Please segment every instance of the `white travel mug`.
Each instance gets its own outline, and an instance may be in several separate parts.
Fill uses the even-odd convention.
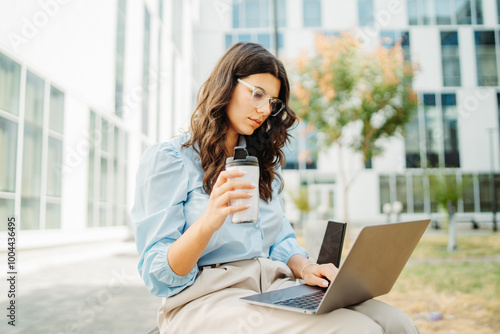
[[[254,195],[249,198],[230,200],[230,206],[250,204],[250,208],[237,212],[231,214],[231,223],[256,223],[258,219],[259,207],[259,178],[260,176],[258,159],[253,156],[248,156],[247,150],[241,146],[237,146],[234,150],[234,156],[226,159],[226,170],[239,170],[247,173],[241,177],[233,178],[236,180],[242,180],[250,182],[257,187],[253,189],[239,189],[236,191],[242,191],[251,193]]]

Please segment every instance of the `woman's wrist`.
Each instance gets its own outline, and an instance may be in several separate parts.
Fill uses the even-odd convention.
[[[308,263],[303,266],[300,272],[300,278],[303,279],[304,279],[303,273],[304,275],[304,270],[308,267],[312,265],[319,265],[316,263],[311,263],[313,262],[309,263]]]

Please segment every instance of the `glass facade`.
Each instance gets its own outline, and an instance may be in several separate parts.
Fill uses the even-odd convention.
[[[468,213],[491,212],[492,206],[492,190],[495,189],[496,203],[497,211],[500,206],[500,174],[466,173],[442,170],[442,171],[428,174],[418,171],[414,173],[398,174],[379,174],[380,207],[380,213],[383,214],[383,204],[398,201],[403,203],[404,213],[437,213],[440,209],[438,203],[434,201],[431,195],[431,189],[437,185],[440,180],[451,183],[455,183],[457,188],[461,190],[457,203],[455,203],[458,213]]]
[[[63,158],[63,145],[65,102],[64,92],[46,82],[46,80],[28,69],[23,71],[21,66],[4,55],[0,53],[0,149],[4,162],[0,167],[0,210],[5,216],[19,214],[20,229],[27,230],[55,228],[60,228],[61,176]],[[16,213],[16,198],[20,199],[18,206],[20,211]],[[24,76],[25,86],[21,88],[22,76]],[[18,107],[24,105],[23,111]],[[24,103],[20,103],[23,96]],[[21,158],[18,165],[19,154]]]
[[[483,24],[483,13],[482,0],[407,0],[408,20],[410,25],[479,25]]]

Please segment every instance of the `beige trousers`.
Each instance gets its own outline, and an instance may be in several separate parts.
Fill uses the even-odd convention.
[[[351,334],[376,333],[420,333],[412,320],[403,312],[382,302],[372,299],[354,306],[340,309],[321,315],[309,315],[248,304],[238,301],[240,297],[294,285],[296,281],[290,269],[284,263],[263,258],[228,263],[219,267],[203,270],[193,285],[179,294],[169,298],[163,298],[163,302],[158,311],[158,322],[161,333],[203,334],[208,333],[240,334],[285,333],[347,333]]]

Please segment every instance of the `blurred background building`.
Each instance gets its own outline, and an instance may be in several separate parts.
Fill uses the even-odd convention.
[[[408,126],[405,138],[392,138],[385,143],[385,153],[362,166],[360,157],[347,151],[345,159],[352,169],[362,169],[352,186],[349,203],[352,222],[368,224],[388,220],[383,208],[397,208],[396,202],[401,202],[400,219],[426,217],[438,213],[438,206],[431,200],[430,190],[439,173],[469,185],[458,202],[457,211],[489,222],[499,206],[499,128],[500,86],[498,82],[500,49],[500,1],[488,0],[233,0],[117,0],[113,1],[79,0],[30,0],[18,2],[0,1],[0,216],[4,222],[7,216],[16,215],[24,232],[18,242],[26,246],[129,234],[129,211],[132,205],[135,173],[141,153],[148,145],[169,139],[187,129],[198,90],[223,52],[237,41],[257,41],[290,64],[303,52],[313,53],[315,34],[337,35],[345,31],[356,33],[365,47],[381,44],[390,47],[400,40],[407,58],[419,64],[420,70],[413,84],[419,98],[418,114]],[[336,176],[338,155],[336,150],[315,154],[314,132],[302,123],[294,132],[295,138],[287,149],[288,163],[284,171],[288,190],[297,191],[302,183],[307,184],[311,219],[342,218],[342,185]],[[290,219],[295,222],[301,218],[291,201],[287,200]],[[7,223],[2,223],[0,229],[5,231]]]

